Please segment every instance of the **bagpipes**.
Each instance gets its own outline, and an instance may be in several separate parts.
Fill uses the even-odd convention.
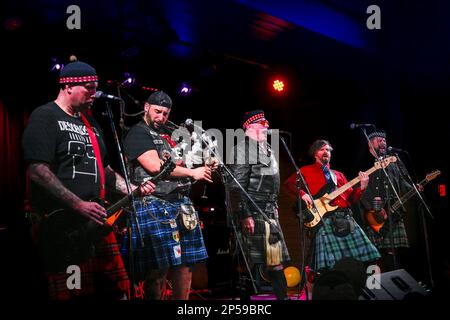
[[[213,159],[219,157],[218,146],[217,140],[215,140],[204,130],[200,127],[194,124],[191,119],[187,119],[183,124],[178,125],[169,120],[166,123],[163,127],[165,134],[169,135],[170,137],[174,160],[178,160],[182,159],[187,168],[194,168],[203,165],[211,166],[214,160]]]

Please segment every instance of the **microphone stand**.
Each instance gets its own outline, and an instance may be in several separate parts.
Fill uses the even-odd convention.
[[[290,152],[283,137],[280,136],[280,139],[286,151],[295,170],[297,174],[296,184],[297,188],[297,197],[296,195],[297,203],[297,215],[299,222],[299,226],[300,238],[302,242],[302,253],[301,276],[300,293],[305,287],[306,283],[306,279],[305,246],[306,240],[304,229],[304,216],[302,210],[302,200],[300,194],[301,186],[303,185],[305,189],[307,194],[313,199],[309,189],[299,168],[296,164],[291,152]],[[309,293],[307,289],[305,291],[306,300],[309,300]],[[313,205],[317,211],[315,203],[313,201]],[[310,255],[309,251],[306,256]]]
[[[275,224],[272,223],[268,217],[260,208],[253,199],[246,191],[230,171],[229,169],[223,162],[212,148],[210,148],[208,141],[207,142],[203,136],[206,132],[204,129],[197,125],[193,124],[195,128],[197,128],[202,131],[202,135],[199,135],[202,141],[207,147],[209,151],[213,156],[219,160],[219,165],[229,174],[240,189],[252,204],[257,211],[263,216],[264,220],[272,226],[273,226],[276,231],[281,235],[281,231],[279,227]]]
[[[399,161],[401,168],[400,168],[404,176],[406,176],[408,181],[411,185],[415,192],[418,196],[421,202],[429,214],[432,219],[434,219],[434,217],[430,210],[428,205],[426,203],[421,194],[418,190],[415,183],[413,181],[404,163],[401,159],[397,153],[394,153]]]
[[[242,239],[239,232],[238,234],[236,225],[228,204],[230,203],[229,194],[229,189],[227,188],[228,182],[228,178],[226,177],[231,177],[241,190],[252,203],[264,218],[267,221],[275,227],[278,232],[280,232],[278,226],[272,224],[267,216],[259,207],[238,181],[230,170],[225,164],[222,159],[217,153],[210,145],[203,135],[204,133],[206,136],[206,131],[198,125],[193,124],[195,128],[196,128],[202,132],[199,136],[202,142],[207,148],[210,154],[219,161],[219,166],[221,175],[221,179],[224,184],[226,192],[226,207],[228,218],[228,220],[231,224],[235,239],[245,265],[246,270],[251,282],[253,291],[256,294],[258,294],[258,290],[255,283],[256,282],[252,274],[250,266],[246,257]]]
[[[250,278],[250,281],[252,285],[254,293],[258,295],[258,292],[253,275],[252,274],[251,269],[249,265],[248,260],[245,255],[245,251],[243,247],[243,242],[241,237],[237,230],[236,224],[231,212],[230,211],[230,206],[228,205],[230,202],[230,197],[228,188],[226,186],[228,185],[227,180],[227,173],[221,172],[221,180],[225,187],[225,204],[228,220],[231,225],[233,232],[236,244],[238,249],[241,254],[245,267]],[[233,281],[234,283],[233,277],[231,277],[232,284],[231,285],[234,289]],[[239,261],[239,255],[237,255],[237,261]],[[233,257],[236,255],[233,252]],[[236,264],[239,265],[239,262]],[[242,292],[242,287],[241,290]]]
[[[389,189],[387,186],[386,190],[387,208],[389,228],[390,241],[391,249],[393,256],[393,260],[394,270],[398,269],[397,268],[397,261],[396,252],[392,235],[393,234],[392,223],[391,206],[389,193]],[[389,183],[396,197],[404,209],[403,203],[396,190],[394,187],[393,183],[388,174],[385,167],[381,166],[382,171]],[[368,136],[365,128],[361,127],[363,132],[370,147],[374,152],[378,161],[381,163],[382,157],[378,154]]]
[[[206,131],[201,127],[192,122],[193,127],[198,129],[201,133],[199,136],[201,140],[207,147],[209,152],[219,161],[219,165],[222,170],[224,170],[239,188],[240,190],[245,196],[252,204],[253,206],[263,218],[266,222],[270,224],[281,236],[282,232],[278,226],[270,221],[269,217],[265,214],[239,182],[229,169],[223,162],[221,158],[209,144],[206,140],[203,135],[204,133],[206,136]],[[245,256],[242,246],[242,244],[238,241],[238,244],[245,262],[246,266],[255,294],[259,293],[255,285],[255,281],[252,275],[251,271],[247,262]],[[237,232],[235,224],[233,227],[236,237],[234,237],[238,240],[238,233]],[[229,217],[230,221],[233,221],[231,216]],[[221,174],[224,175],[224,173]]]
[[[126,210],[129,214],[130,213],[137,227],[137,234],[141,247],[144,247],[144,243],[141,232],[140,227],[136,213],[136,209],[134,203],[134,198],[133,194],[131,190],[131,185],[126,167],[122,149],[115,125],[112,111],[111,106],[109,101],[106,101],[106,108],[111,127],[118,152],[122,171],[124,179],[126,183],[127,191],[131,199],[132,211]],[[130,289],[130,299],[134,299],[134,286],[135,282],[134,271],[134,257],[132,245],[132,230],[130,220],[130,215],[128,215],[127,222],[128,238],[129,260],[129,267]],[[120,103],[124,103],[122,100]]]
[[[201,131],[202,134],[198,135],[202,142],[202,144],[206,146],[208,150],[210,155],[217,159],[219,163],[220,173],[221,179],[225,187],[228,185],[227,179],[227,175],[233,178],[235,182],[260,211],[261,211],[247,193],[224,163],[221,158],[210,144],[204,137],[203,134],[206,135],[206,131],[198,125],[193,124],[194,128],[196,128]],[[232,227],[235,237],[234,237],[240,252],[250,279],[254,293],[258,295],[258,291],[256,287],[254,278],[251,271],[249,264],[244,251],[242,240],[239,236],[236,225],[231,213],[228,205],[229,201],[229,193],[226,187],[225,189],[226,197],[226,203],[225,203],[227,215],[227,220],[231,223]],[[168,124],[178,130],[181,127],[170,121],[168,121]]]
[[[431,212],[417,188],[410,175],[405,165],[396,152],[395,154],[399,160],[403,174],[408,178],[409,182],[419,197],[423,206],[419,207],[419,211],[421,223],[423,228],[425,244],[425,249],[427,260],[428,271],[430,279],[430,284],[434,289],[434,283],[432,271],[430,249],[429,240],[426,221],[423,209],[424,208],[426,209],[432,219],[435,219]]]

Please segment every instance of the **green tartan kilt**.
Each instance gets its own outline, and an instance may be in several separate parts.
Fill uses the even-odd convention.
[[[390,226],[386,225],[382,228],[383,232],[377,233],[375,232],[368,226],[366,230],[366,233],[370,240],[374,243],[377,248],[391,248],[391,239],[389,231],[389,227]],[[392,237],[395,248],[405,247],[409,247],[409,244],[405,226],[403,219],[393,223],[392,230]]]
[[[356,260],[363,262],[367,262],[374,261],[380,258],[380,254],[374,245],[366,235],[359,225],[355,222],[355,227],[353,231],[344,237],[338,237],[334,235],[332,226],[333,222],[329,215],[322,220],[320,225],[315,231],[314,257],[311,268],[316,271],[333,268],[336,262],[344,258],[353,258]]]

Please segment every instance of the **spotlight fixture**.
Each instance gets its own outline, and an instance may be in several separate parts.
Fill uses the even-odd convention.
[[[124,79],[121,84],[122,86],[127,87],[128,87],[134,84],[136,79],[135,78],[131,73],[127,72],[125,72],[124,75]]]
[[[51,71],[53,71],[57,72],[61,70],[64,66],[64,64],[60,63],[58,59],[56,58],[52,58],[51,61],[52,59],[52,64]]]
[[[280,80],[281,79],[277,79],[275,80],[274,80],[272,85],[273,89],[279,92],[280,93],[285,90],[285,85],[284,81]]]
[[[180,95],[184,96],[188,96],[192,91],[192,89],[187,83],[183,82],[179,90]]]

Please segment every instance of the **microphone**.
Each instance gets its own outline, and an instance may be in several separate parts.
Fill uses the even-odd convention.
[[[286,134],[291,135],[291,133],[290,132],[276,129],[268,129],[267,132],[268,135],[272,135],[276,132],[274,131],[277,130],[279,134]]]
[[[121,98],[111,95],[103,93],[102,91],[97,91],[95,94],[95,98],[98,99],[104,99],[116,101],[124,101]]]
[[[184,124],[187,126],[194,126],[194,121],[191,119],[189,118],[185,120]]]
[[[354,129],[360,127],[376,127],[372,124],[359,124],[351,123],[350,126],[351,129]]]
[[[196,125],[192,119],[189,118],[185,120],[184,125],[187,127],[191,127],[199,129],[202,133],[205,131],[203,128],[198,125]]]
[[[393,153],[398,153],[405,152],[407,151],[402,149],[389,146],[390,147],[387,147],[388,152]]]

